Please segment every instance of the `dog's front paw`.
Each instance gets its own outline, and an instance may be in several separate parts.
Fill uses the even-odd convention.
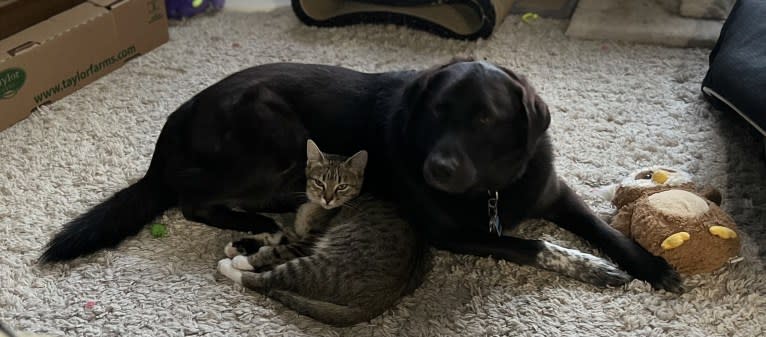
[[[242,283],[242,272],[233,267],[231,259],[226,258],[219,261],[217,266],[218,272],[237,283],[240,284]]]
[[[594,256],[595,260],[587,261],[585,268],[589,268],[579,273],[579,277],[582,281],[603,287],[610,286],[620,286],[630,282],[633,278],[628,273],[617,266],[607,261]]]
[[[632,275],[651,284],[654,289],[660,289],[675,293],[680,294],[686,291],[681,276],[662,258],[654,256],[647,257],[647,261],[633,270],[628,270]]]
[[[576,250],[558,246],[551,243],[545,242],[543,248],[537,256],[537,264],[543,268],[560,273],[587,283],[599,286],[619,286],[628,283],[632,278],[629,274],[610,262],[602,258]]]

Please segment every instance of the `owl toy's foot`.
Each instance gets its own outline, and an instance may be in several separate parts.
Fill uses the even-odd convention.
[[[674,249],[682,245],[691,238],[689,232],[679,232],[673,234],[669,236],[661,243],[661,247],[666,250]]]

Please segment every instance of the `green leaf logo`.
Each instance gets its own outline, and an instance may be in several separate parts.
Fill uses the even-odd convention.
[[[26,80],[26,74],[24,70],[20,68],[10,68],[0,72],[0,99],[9,99],[16,95],[18,91],[22,88]]]

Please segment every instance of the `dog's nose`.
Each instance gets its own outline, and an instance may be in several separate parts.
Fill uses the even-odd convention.
[[[455,172],[457,167],[455,160],[448,160],[439,158],[441,159],[435,159],[430,163],[429,168],[429,173],[433,179],[444,182],[449,181]]]

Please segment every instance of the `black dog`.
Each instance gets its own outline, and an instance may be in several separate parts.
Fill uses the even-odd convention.
[[[256,232],[274,231],[275,223],[256,213],[292,211],[300,201],[294,196],[304,188],[305,141],[309,136],[330,153],[349,154],[365,148],[370,154],[365,188],[380,197],[392,199],[402,207],[403,213],[437,247],[459,253],[489,256],[550,269],[596,284],[609,285],[625,283],[629,277],[604,260],[545,242],[497,235],[503,225],[507,229],[528,218],[544,218],[588,240],[633,276],[665,290],[681,291],[680,279],[664,260],[654,256],[600,220],[555,173],[551,145],[546,131],[550,122],[549,110],[527,81],[508,70],[485,62],[457,61],[427,70],[369,74],[331,66],[280,63],[258,66],[233,74],[190,99],[170,116],[159,137],[152,161],[145,177],[66,225],[49,243],[40,261],[63,261],[115,246],[169,207],[180,206],[185,218],[222,228]],[[247,212],[231,211],[234,205]]]

